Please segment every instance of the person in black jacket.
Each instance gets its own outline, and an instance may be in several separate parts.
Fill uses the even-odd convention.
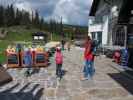
[[[64,50],[65,40],[61,40],[62,50]]]

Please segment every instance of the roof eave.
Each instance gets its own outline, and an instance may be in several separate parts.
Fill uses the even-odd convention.
[[[90,11],[89,16],[95,16],[96,10],[97,12],[98,5],[100,1],[101,0],[93,0],[93,1]]]

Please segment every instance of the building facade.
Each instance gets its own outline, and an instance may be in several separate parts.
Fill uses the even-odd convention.
[[[117,24],[118,18],[119,13],[122,5],[123,4],[123,0],[93,0],[92,6],[91,9],[89,16],[88,32],[92,37],[93,38],[94,38],[93,35],[96,34],[98,34],[94,36],[98,38],[95,39],[100,39],[102,45],[115,45],[124,46],[125,44],[125,27]],[[93,23],[93,24],[91,23],[92,21]]]
[[[88,28],[88,32],[92,39],[95,40],[97,40],[101,43],[99,44],[106,45],[107,43],[107,39],[108,35],[107,37],[108,29],[108,17],[104,17],[104,20],[98,23],[96,21],[97,17],[90,17],[89,20]]]
[[[90,13],[89,15],[94,17],[95,19],[95,24],[94,23],[93,27],[95,26],[95,28],[93,28],[91,27],[89,22],[89,32],[92,36],[92,33],[93,35],[92,28],[94,32],[95,30],[98,26],[100,21],[100,25],[102,26],[102,29],[100,30],[102,33],[102,41],[107,39],[106,43],[112,45],[116,45],[123,46],[128,49],[128,66],[132,68],[133,68],[133,11],[132,0],[93,0],[93,1]],[[106,28],[103,26],[104,22],[107,22],[107,26]],[[106,34],[104,38],[103,36],[104,36],[103,34]],[[106,17],[107,19],[109,21],[106,21]],[[106,16],[105,18],[104,20],[104,16]],[[102,31],[106,31],[105,33]]]

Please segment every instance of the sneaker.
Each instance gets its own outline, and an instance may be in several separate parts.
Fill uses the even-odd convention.
[[[81,81],[89,80],[88,79],[88,78],[82,78]]]

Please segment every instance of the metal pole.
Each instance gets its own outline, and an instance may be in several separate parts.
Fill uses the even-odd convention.
[[[125,24],[124,28],[125,32],[125,38],[124,45],[126,49],[127,46],[127,26]]]

